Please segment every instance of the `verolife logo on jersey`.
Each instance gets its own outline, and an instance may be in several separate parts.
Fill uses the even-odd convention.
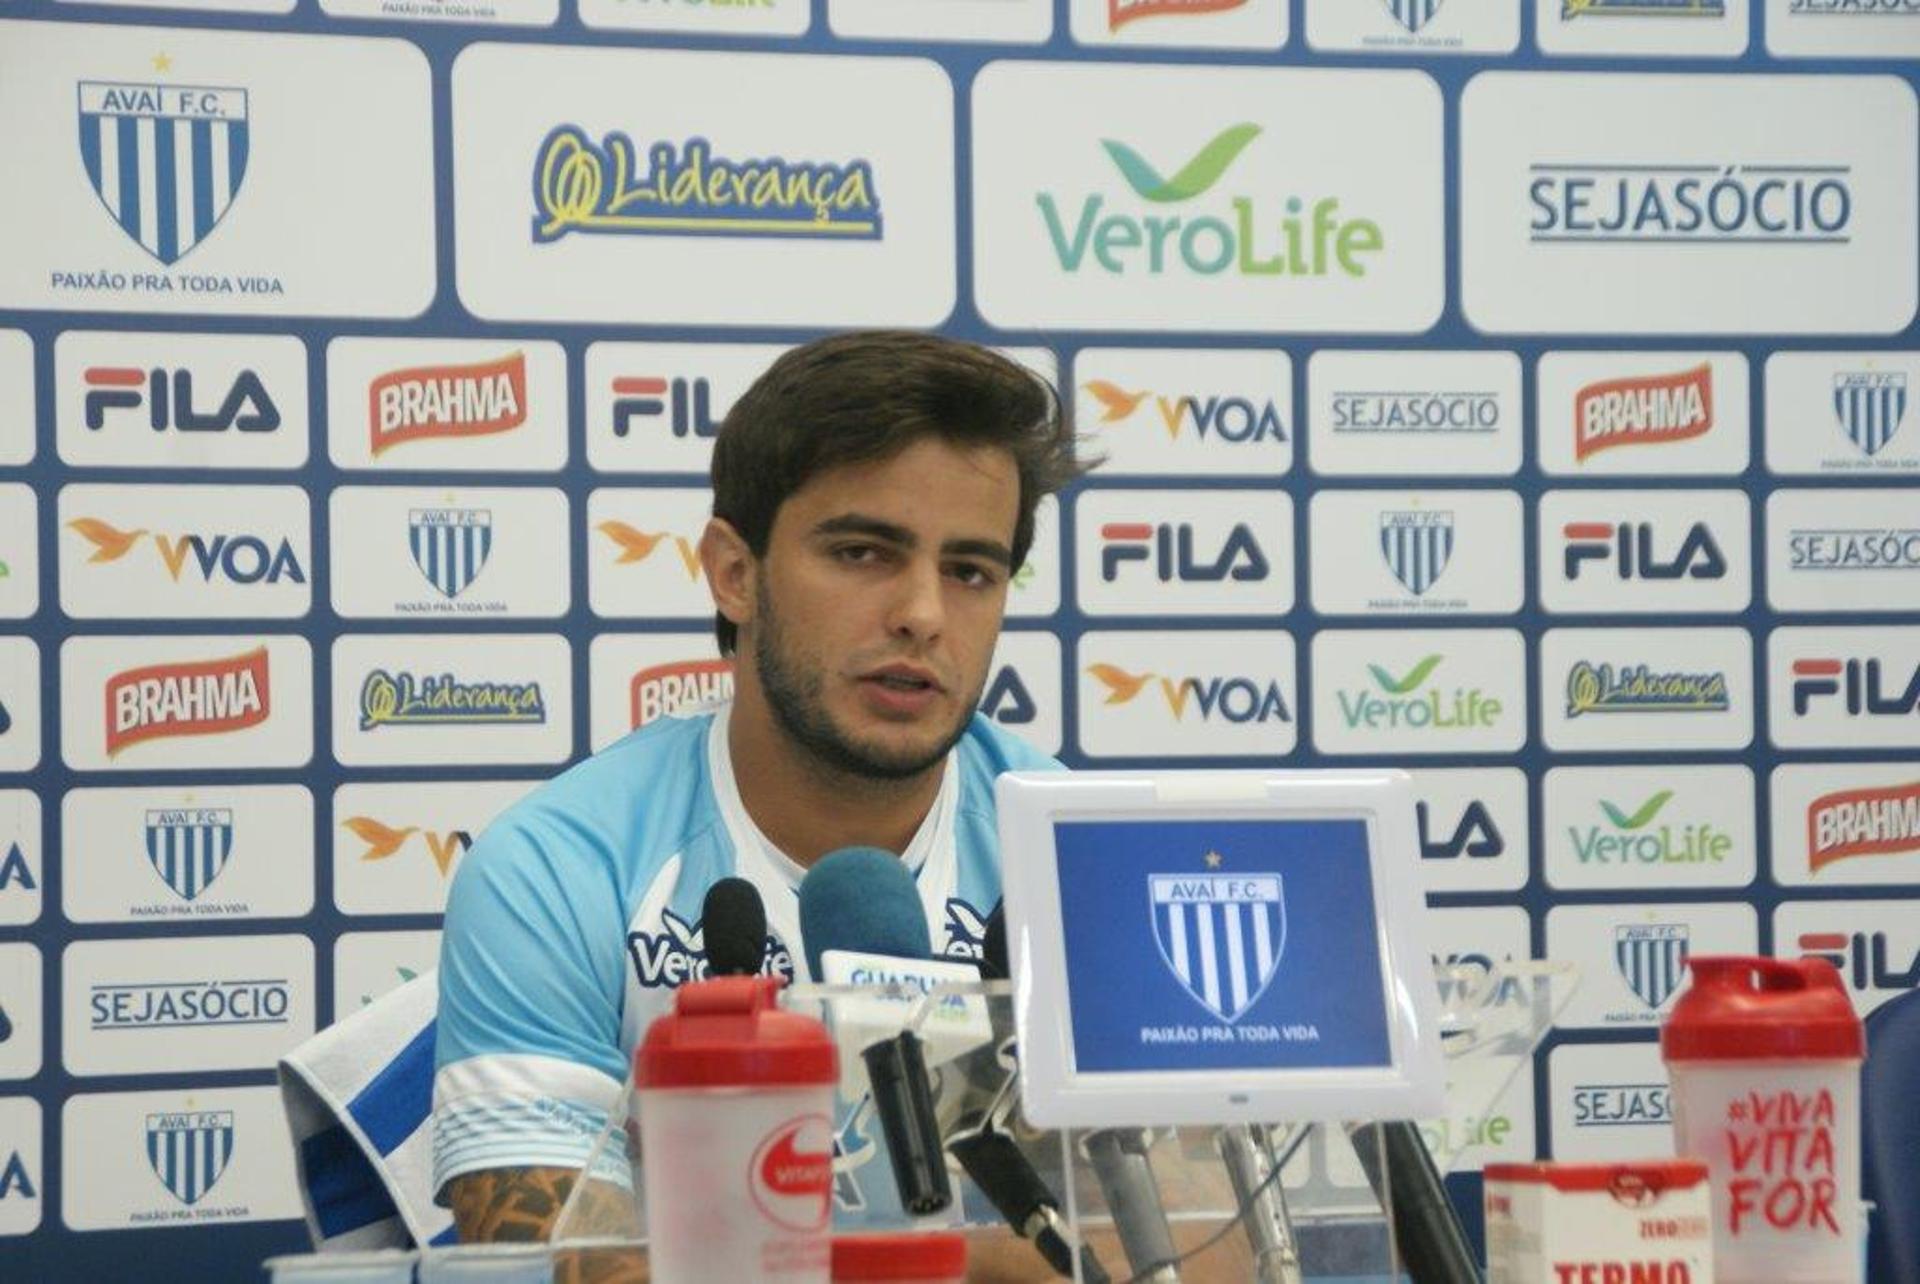
[[[66,331],[55,340],[55,410],[58,451],[65,463],[81,466],[176,468],[295,468],[306,462],[308,447],[306,350],[300,339],[288,336]]]
[[[1852,995],[1856,1009],[1864,1016],[1890,999],[1920,984],[1920,920],[1915,917],[1911,900],[1850,900],[1845,901],[1785,902],[1774,910],[1775,953],[1782,957],[1823,958],[1840,971]]]
[[[1743,629],[1640,629],[1550,629],[1541,640],[1542,732],[1549,747],[1562,750],[1636,750],[1655,742],[1674,749],[1739,749],[1752,740],[1752,654],[1749,636]]]
[[[560,344],[542,341],[341,337],[328,343],[329,455],[338,467],[353,469],[552,471],[566,462],[566,357]]]
[[[1421,852],[1420,873],[1424,889],[1430,892],[1511,891],[1526,883],[1528,865],[1528,801],[1526,775],[1517,768],[1420,769],[1412,773]]]
[[[786,350],[782,345],[760,344],[637,343],[604,341],[587,346],[584,370],[587,399],[587,450],[589,462],[597,471],[707,474],[713,437],[735,400]]]
[[[39,1227],[42,1215],[40,1191],[43,1181],[41,1170],[41,1108],[39,1102],[28,1097],[0,1098],[0,1236],[26,1235]]]
[[[601,488],[589,493],[586,510],[589,600],[595,614],[604,617],[712,619],[713,603],[703,579],[697,544],[710,516],[712,494],[704,488]]]
[[[66,1069],[76,1075],[165,1073],[208,1070],[263,1069],[314,1032],[313,944],[305,935],[182,937],[73,943],[62,955],[64,1009],[63,1044]]]
[[[1772,777],[1773,868],[1776,881],[1788,886],[1906,885],[1920,877],[1920,771],[1912,763],[1870,762],[1838,764],[1793,764],[1776,767]]]
[[[1620,904],[1560,906],[1548,910],[1546,957],[1576,962],[1586,980],[1557,1019],[1561,1029],[1656,1027],[1688,979],[1686,961],[1691,955],[1751,954],[1758,944],[1755,910],[1744,904]]]
[[[558,489],[508,488],[443,489],[341,486],[331,493],[329,522],[333,545],[331,582],[334,611],[348,618],[470,618],[480,616],[551,618],[565,613],[570,595],[568,508],[566,497]]]
[[[1094,437],[1106,475],[1280,476],[1291,468],[1294,437],[1289,428],[1292,376],[1291,359],[1283,352],[1234,350],[1108,349],[1081,349],[1074,363],[1076,423]]]
[[[1561,352],[1545,353],[1539,366],[1538,441],[1543,470],[1558,475],[1738,474],[1747,466],[1749,409],[1747,361],[1743,354],[1728,352]]]
[[[1767,0],[1766,34],[1769,53],[1781,57],[1915,58],[1920,55],[1920,0]]]
[[[1769,469],[1775,473],[1816,475],[1835,473],[1911,473],[1920,468],[1920,432],[1907,427],[1916,415],[1909,409],[1909,385],[1920,387],[1920,352],[1783,352],[1770,355],[1766,367],[1766,452]]]
[[[1746,609],[1751,599],[1748,499],[1741,491],[1658,491],[1556,490],[1542,496],[1539,517],[1545,553],[1539,562],[1542,604],[1551,612],[1640,614],[1734,612]]]
[[[1519,748],[1526,736],[1524,647],[1519,633],[1507,630],[1385,631],[1327,630],[1315,635],[1312,645],[1315,744],[1324,753],[1410,753],[1503,752]]]
[[[443,909],[450,882],[467,850],[492,821],[535,785],[528,781],[463,781],[455,782],[350,783],[334,791],[330,843],[335,905],[346,914],[439,914]]]
[[[71,874],[62,884],[64,911],[72,921],[113,923],[224,918],[288,918],[308,913],[313,906],[312,851],[313,799],[306,788],[295,785],[252,785],[186,789],[171,787],[74,789],[63,798],[63,865]]]
[[[1511,492],[1433,491],[1415,494],[1378,491],[1323,491],[1313,497],[1310,513],[1312,593],[1315,609],[1323,614],[1425,614],[1508,613],[1519,609],[1523,600],[1521,503]]]
[[[1909,612],[1920,599],[1920,512],[1915,491],[1892,489],[1850,489],[1842,496],[1831,490],[1778,490],[1769,495],[1767,506],[1768,600],[1775,610],[1812,613],[1845,611],[1872,613]]]
[[[976,282],[983,312],[1006,328],[1081,324],[1102,329],[1413,330],[1430,325],[1439,305],[1437,195],[1420,184],[1438,176],[1437,95],[1425,76],[1383,71],[1340,80],[1265,69],[1204,70],[1007,63],[989,67],[975,85]],[[1341,149],[1301,142],[1301,120],[1346,121]],[[1065,115],[1042,108],[1065,97],[1083,108]],[[1206,112],[1165,111],[1166,103],[1206,104]]]
[[[1292,752],[1297,738],[1294,714],[1295,659],[1292,638],[1284,633],[1225,632],[1177,633],[1091,632],[1081,637],[1077,653],[1080,676],[1080,746],[1089,755],[1108,757],[1282,755]]]
[[[291,1137],[285,1125],[277,1089],[271,1086],[79,1095],[68,1098],[62,1109],[62,1217],[69,1229],[85,1231],[176,1226],[239,1221],[278,1221],[302,1216]]]
[[[1294,605],[1292,499],[1282,491],[1098,491],[1081,494],[1076,504],[1079,597],[1082,609],[1090,614],[1211,614],[1258,615],[1283,613]]]
[[[207,617],[303,617],[309,609],[310,530],[306,491],[297,487],[68,485],[59,494],[59,523],[64,535],[61,563],[61,607],[75,618]]]
[[[1561,889],[1658,891],[1671,888],[1747,886],[1756,871],[1754,784],[1751,771],[1743,766],[1665,767],[1612,767],[1602,768],[1554,768],[1545,777],[1545,868],[1548,884]]]
[[[1590,1045],[1562,1044],[1549,1054],[1554,1155],[1559,1159],[1587,1162],[1636,1160],[1672,1154],[1672,1099],[1668,1075],[1656,1043]]]
[[[332,651],[334,755],[346,766],[448,763],[550,763],[564,760],[570,750],[572,714],[569,653],[566,639],[552,635],[469,634],[451,638],[416,635],[362,635],[337,638]]]
[[[33,124],[0,148],[0,161],[19,190],[37,194],[9,225],[25,252],[0,265],[0,306],[144,312],[412,316],[429,304],[433,291],[432,160],[428,68],[417,48],[395,41],[206,31],[157,33],[134,25],[86,33],[58,23],[11,23],[3,40],[21,59],[0,97],[4,117]],[[289,227],[325,227],[328,236],[308,242],[285,235]],[[342,103],[339,86],[354,84],[351,103]]]
[[[1920,747],[1920,628],[1782,628],[1772,631],[1768,643],[1772,740],[1779,747]]]
[[[1915,316],[1915,185],[1920,147],[1913,87],[1892,77],[1568,76],[1529,72],[1495,72],[1476,77],[1462,96],[1462,301],[1470,323],[1488,333],[1894,333]],[[1854,128],[1863,113],[1882,124],[1871,132]],[[1736,139],[1720,126],[1729,118],[1744,122]],[[1545,117],[1559,123],[1545,134],[1530,123]]]
[[[1508,352],[1382,352],[1321,350],[1308,363],[1308,415],[1311,462],[1316,472],[1334,475],[1510,475],[1519,468],[1522,446],[1521,367],[1518,355]]]
[[[63,753],[69,765],[80,770],[140,770],[304,765],[311,755],[311,653],[306,639],[294,636],[73,637],[61,649]]]

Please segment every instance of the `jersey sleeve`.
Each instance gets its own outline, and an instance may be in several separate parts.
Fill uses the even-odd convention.
[[[433,1115],[434,1188],[443,1203],[449,1179],[483,1169],[538,1166],[582,1169],[621,1099],[628,1072],[620,1043],[624,936],[623,899],[612,862],[585,833],[523,805],[488,828],[461,862],[450,893],[442,941]],[[602,1177],[629,1183],[623,1147],[610,1146]]]

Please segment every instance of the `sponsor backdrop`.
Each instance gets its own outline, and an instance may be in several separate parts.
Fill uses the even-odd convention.
[[[445,890],[473,836],[538,780],[686,701],[728,692],[695,549],[713,430],[745,385],[784,347],[840,326],[922,326],[1000,346],[1056,386],[1102,470],[1044,512],[982,708],[1075,766],[1402,764],[1416,773],[1435,959],[1571,958],[1588,979],[1548,1046],[1493,1109],[1428,1124],[1468,1159],[1661,1153],[1669,1102],[1651,1039],[1697,951],[1831,957],[1867,1011],[1920,974],[1920,329],[1916,329],[1920,0],[133,0],[8,0],[0,27],[0,164],[9,192],[0,267],[0,1276],[103,1278],[135,1259],[156,1279],[246,1279],[259,1256],[304,1242],[269,1067],[285,1048],[433,964]],[[1316,1144],[1298,1181],[1358,1182],[1351,1158]]]

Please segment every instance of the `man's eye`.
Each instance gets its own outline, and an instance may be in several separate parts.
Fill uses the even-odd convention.
[[[975,564],[960,563],[951,567],[951,574],[961,583],[970,587],[991,587],[995,582],[995,575],[991,569]]]
[[[875,546],[870,544],[841,545],[834,549],[834,556],[840,560],[856,564],[870,562],[877,559],[881,551]]]

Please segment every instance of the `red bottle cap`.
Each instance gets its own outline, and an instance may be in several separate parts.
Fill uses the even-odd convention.
[[[653,1020],[635,1056],[635,1084],[642,1089],[748,1086],[791,1086],[825,1084],[835,1081],[838,1073],[836,1049],[823,1023],[809,1016],[782,1010],[775,1003],[781,977],[723,977],[683,984],[676,992],[673,1012]]]
[[[892,1233],[835,1236],[831,1244],[831,1279],[837,1284],[843,1281],[956,1280],[964,1278],[967,1266],[967,1244],[963,1235],[952,1233]]]
[[[1694,985],[1679,999],[1661,1031],[1662,1054],[1665,1061],[1807,1060],[1861,1059],[1864,1055],[1864,1033],[1838,970],[1821,958],[1789,960],[1740,956],[1690,957]]]

